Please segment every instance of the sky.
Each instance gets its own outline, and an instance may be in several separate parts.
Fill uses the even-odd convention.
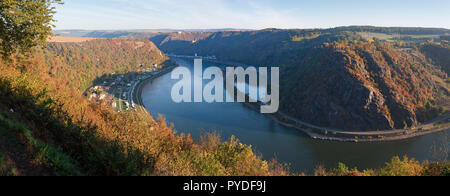
[[[450,29],[450,0],[444,0],[93,0],[64,0],[65,4],[56,6],[57,10],[55,26],[57,30],[68,29],[101,30],[140,29],[214,29],[227,28],[250,29],[279,28],[327,28],[340,26],[359,25],[410,27],[438,27]]]

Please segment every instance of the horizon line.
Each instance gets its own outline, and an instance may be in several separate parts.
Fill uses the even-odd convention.
[[[299,28],[291,27],[293,28],[279,28],[271,27],[254,29],[250,28],[184,28],[140,28],[132,29],[134,28],[126,29],[85,29],[75,28],[71,29],[69,28],[59,29],[55,28],[53,31],[191,31],[195,30],[197,31],[218,30],[225,30],[248,31],[256,31],[269,29],[290,30],[312,30],[319,29],[317,30],[331,29],[345,27],[366,27],[389,28],[412,28],[435,29],[443,29],[450,30],[450,28],[444,27],[437,27],[415,26],[386,26],[364,25],[342,25],[344,26],[324,27]]]

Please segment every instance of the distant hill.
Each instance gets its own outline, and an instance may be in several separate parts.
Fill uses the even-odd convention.
[[[54,36],[46,40],[50,43],[77,43],[84,42],[96,39],[98,38],[82,37],[68,37],[58,36]]]
[[[108,30],[104,31],[76,30],[56,30],[52,32],[57,36],[72,37],[84,37],[105,38],[147,38],[163,33],[167,33],[172,31],[156,31],[151,30],[147,31],[112,31]]]
[[[385,27],[365,26],[348,26],[344,27],[338,27],[325,30],[325,31],[330,32],[335,32],[333,33],[345,31],[358,32],[370,32],[377,33],[392,34],[413,35],[440,35],[448,33],[450,33],[450,29],[440,28],[434,28],[412,27]]]
[[[166,29],[144,30],[54,30],[53,32],[55,35],[71,37],[84,37],[107,38],[149,38],[158,35],[163,34],[183,32],[193,33],[198,32],[209,32],[232,31],[253,31],[249,29],[242,29],[224,28],[222,29]]]

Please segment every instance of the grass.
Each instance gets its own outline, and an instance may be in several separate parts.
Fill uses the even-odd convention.
[[[18,170],[15,168],[10,166],[8,163],[6,156],[1,153],[0,154],[0,176],[17,176],[18,174]]]
[[[394,157],[391,161],[386,163],[385,167],[378,169],[369,169],[361,171],[356,168],[351,169],[343,163],[339,163],[337,167],[331,170],[327,170],[321,166],[317,167],[315,171],[315,176],[449,176],[450,164],[448,161],[438,162],[433,163],[426,161],[422,163],[411,158],[405,157],[402,159],[399,157]]]
[[[436,39],[440,37],[439,35],[400,35],[379,33],[367,32],[358,32],[357,34],[361,36],[365,39],[371,40],[373,39],[377,39],[387,41],[392,41],[401,40],[405,39],[409,37],[409,38],[421,40],[422,39],[432,39],[430,38]]]
[[[121,106],[121,111],[126,111],[128,109],[126,103],[128,101],[124,100],[120,102],[122,103],[121,104],[122,108]]]
[[[14,121],[10,114],[0,113],[0,125],[4,126],[8,131],[14,132],[17,138],[24,138],[27,146],[32,151],[36,151],[35,157],[35,161],[39,164],[44,165],[50,168],[54,171],[56,175],[82,175],[82,173],[77,169],[76,162],[66,155],[60,152],[52,146],[33,137],[32,133],[25,124]],[[1,162],[2,168],[6,163],[3,159]]]

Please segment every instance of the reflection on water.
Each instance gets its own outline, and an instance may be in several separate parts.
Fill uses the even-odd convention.
[[[267,87],[264,87],[258,88],[258,86],[254,86],[246,83],[243,83],[245,84],[237,82],[235,86],[238,91],[243,92],[248,95],[251,99],[256,100],[265,100],[267,95]],[[249,92],[253,91],[257,92],[261,91],[261,94],[257,93],[258,94],[254,95],[250,93]],[[258,95],[262,95],[261,97]]]
[[[402,156],[406,155],[422,160],[429,160],[433,158],[433,154],[430,149],[435,144],[448,142],[444,132],[401,141],[378,143],[347,143],[313,140],[307,137],[300,131],[282,126],[268,117],[248,108],[244,104],[238,103],[174,103],[171,98],[171,88],[177,81],[170,79],[170,73],[150,82],[144,87],[142,96],[146,109],[154,116],[160,114],[164,115],[169,122],[173,122],[177,131],[185,133],[191,133],[194,139],[198,139],[201,133],[215,131],[221,133],[224,139],[228,139],[233,135],[239,138],[243,143],[251,145],[254,149],[262,154],[265,159],[277,158],[281,161],[291,163],[292,168],[298,172],[311,171],[319,164],[329,167],[336,167],[338,162],[342,162],[352,167],[357,167],[361,169],[381,167],[394,156]],[[180,65],[192,68],[193,62],[181,59],[175,59]],[[212,64],[204,63],[204,68]]]

